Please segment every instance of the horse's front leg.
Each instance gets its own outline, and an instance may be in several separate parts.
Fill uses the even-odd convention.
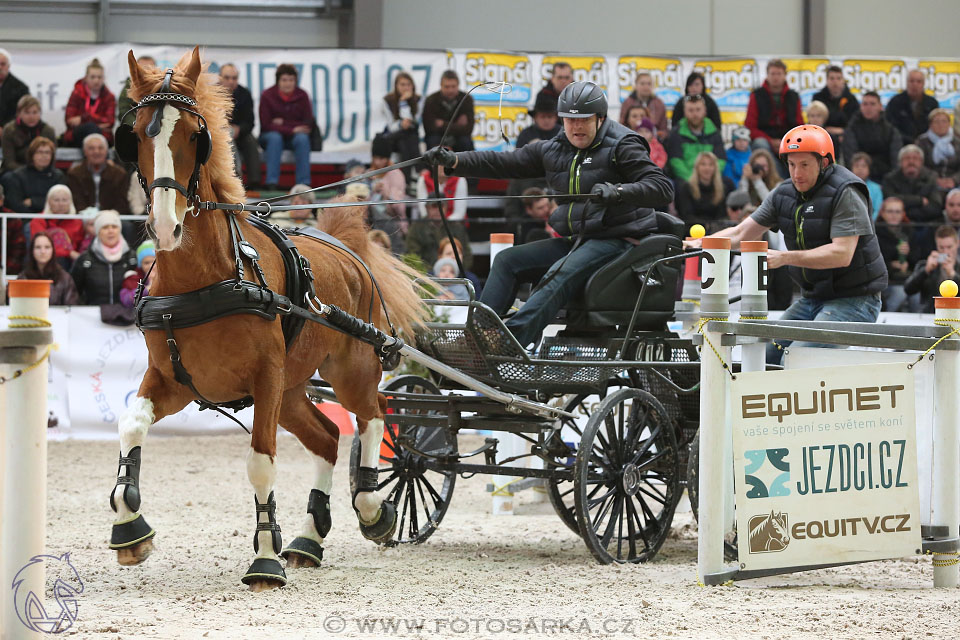
[[[150,368],[145,375],[137,396],[120,418],[118,427],[121,446],[116,486],[110,496],[110,505],[117,515],[111,532],[110,548],[117,551],[117,559],[120,565],[134,565],[143,562],[152,552],[155,533],[140,513],[141,497],[139,482],[142,448],[149,426],[165,416],[181,410],[189,401],[189,396],[179,384],[165,381],[157,369]]]
[[[276,436],[280,407],[279,380],[274,387],[264,378],[257,381],[261,393],[254,392],[254,423],[250,450],[247,457],[247,473],[255,492],[256,526],[254,541],[255,559],[241,580],[252,591],[260,591],[285,586],[287,579],[279,557],[282,548],[281,531],[276,519],[276,504],[274,496],[274,487],[276,475]],[[262,367],[260,371],[269,371]]]

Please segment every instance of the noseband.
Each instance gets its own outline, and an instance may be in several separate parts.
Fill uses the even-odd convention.
[[[200,168],[209,158],[212,147],[210,135],[204,116],[195,110],[197,103],[192,97],[170,91],[174,69],[167,69],[159,92],[146,95],[133,107],[127,111],[121,119],[125,120],[130,113],[134,113],[144,107],[152,106],[156,108],[145,130],[146,137],[153,138],[159,135],[162,128],[164,107],[169,104],[182,112],[190,113],[198,119],[200,129],[190,137],[196,141],[196,147],[194,168],[187,186],[182,185],[173,177],[160,177],[155,179],[148,185],[140,170],[138,153],[139,139],[131,124],[123,124],[118,128],[115,137],[115,147],[120,158],[125,161],[134,164],[140,184],[146,196],[148,215],[152,208],[152,192],[155,188],[172,189],[182,194],[190,206],[195,206],[198,200],[197,193]]]

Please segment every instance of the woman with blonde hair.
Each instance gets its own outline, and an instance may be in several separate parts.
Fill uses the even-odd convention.
[[[99,60],[95,58],[87,66],[85,76],[76,82],[65,109],[65,118],[67,129],[63,137],[64,144],[68,146],[80,147],[85,137],[92,133],[99,133],[106,137],[108,144],[112,145],[116,106],[116,99],[105,84],[104,69]]]
[[[83,221],[77,214],[71,191],[66,185],[60,184],[51,187],[47,194],[43,213],[63,216],[63,218],[34,218],[30,225],[31,235],[44,231],[53,241],[56,259],[65,269],[69,269],[73,262],[79,255],[79,248],[84,238],[84,226]]]
[[[748,163],[743,168],[743,174],[738,188],[748,192],[752,206],[758,206],[766,197],[782,180],[776,168],[776,162],[771,152],[765,149],[757,149],[751,153]]]
[[[829,117],[829,110],[826,104],[817,100],[813,100],[809,105],[806,113],[807,123],[823,127],[824,128]]]
[[[733,184],[730,179],[722,176],[717,157],[711,152],[705,151],[698,154],[695,160],[693,172],[687,181],[679,184],[675,203],[678,216],[688,224],[707,224],[726,219],[725,199],[728,193],[733,190]]]

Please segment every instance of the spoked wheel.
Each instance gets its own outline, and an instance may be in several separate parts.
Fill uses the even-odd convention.
[[[601,403],[586,425],[574,468],[574,489],[576,512],[581,535],[595,558],[602,563],[639,563],[652,559],[667,537],[680,491],[680,477],[674,428],[662,405],[648,392],[633,388],[623,388],[610,393]]]
[[[438,471],[425,468],[426,459],[399,445],[400,439],[410,439],[417,450],[437,455],[457,452],[457,440],[445,428],[410,424],[402,426],[390,423],[387,415],[378,469],[378,491],[396,506],[398,518],[396,531],[391,539],[384,543],[388,546],[411,543],[417,544],[426,540],[436,529],[446,512],[454,489],[456,474],[452,471]],[[427,379],[414,375],[406,375],[390,380],[381,391],[389,397],[391,392],[400,392],[441,395],[439,389]],[[360,462],[360,441],[357,435],[353,440],[350,459],[351,485],[355,482],[356,470]],[[388,414],[417,415],[438,415],[432,410],[390,408]]]
[[[698,496],[699,486],[699,430],[690,444],[687,473],[687,493],[695,520],[699,521],[698,514],[699,500]],[[734,530],[725,534],[724,539],[724,556],[725,560],[733,562],[738,560],[738,545],[737,532],[734,524]]]
[[[546,443],[555,463],[573,469],[579,444],[582,439],[584,428],[583,421],[564,418],[562,422],[563,429],[550,437],[556,441]],[[547,484],[547,494],[552,506],[565,525],[575,533],[580,536],[579,525],[577,521],[573,480],[558,480],[548,479]],[[625,380],[612,380],[606,390],[598,394],[581,394],[566,397],[566,401],[563,405],[564,410],[585,418],[590,415],[591,404],[595,401],[602,400],[610,389],[626,386],[629,382]]]

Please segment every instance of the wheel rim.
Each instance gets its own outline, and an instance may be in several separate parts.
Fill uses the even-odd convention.
[[[416,449],[429,453],[456,451],[456,439],[443,428],[406,425],[402,427],[389,422],[389,414],[420,415],[431,415],[437,412],[421,410],[389,409],[385,422],[385,432],[378,465],[378,491],[397,507],[397,527],[393,537],[385,543],[389,546],[423,542],[436,530],[449,505],[456,479],[456,472],[427,469],[425,459],[396,444],[401,436],[412,437]],[[440,395],[439,389],[430,381],[418,376],[401,376],[389,382],[383,389],[383,393],[389,397],[391,391]],[[359,463],[359,440],[355,438],[351,457],[352,467]]]
[[[574,479],[577,513],[581,534],[594,556],[602,562],[641,562],[651,559],[659,549],[668,534],[679,491],[678,459],[672,424],[658,401],[649,393],[636,389],[620,389],[607,396],[592,416],[585,430],[578,455]]]

